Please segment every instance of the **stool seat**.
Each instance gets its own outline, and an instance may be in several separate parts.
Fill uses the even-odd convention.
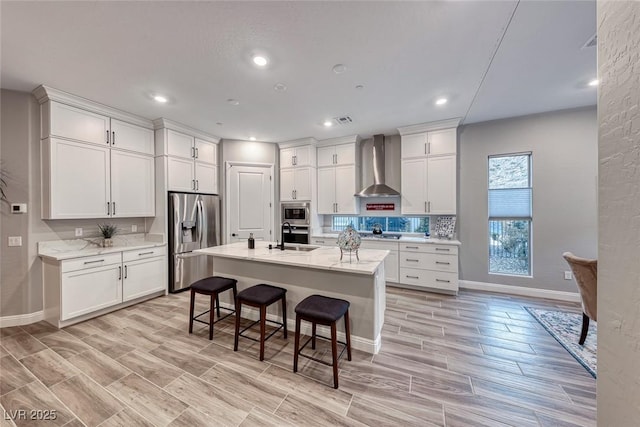
[[[226,290],[231,289],[237,284],[237,280],[223,277],[219,276],[214,276],[201,279],[190,285],[192,289],[199,293],[205,293],[222,292]]]
[[[243,301],[257,305],[269,305],[283,298],[286,293],[286,289],[266,284],[259,284],[243,290],[238,293],[237,298]]]
[[[334,322],[341,318],[348,311],[350,304],[348,301],[319,295],[311,295],[299,303],[295,309],[295,313],[309,319],[313,319],[317,322],[322,323],[329,323]]]

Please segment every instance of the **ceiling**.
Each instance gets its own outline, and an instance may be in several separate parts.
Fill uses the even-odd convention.
[[[164,117],[224,138],[245,140],[254,135],[258,140],[275,142],[307,137],[323,139],[356,134],[366,137],[377,133],[394,134],[397,127],[458,117],[469,123],[596,104],[596,89],[586,84],[596,76],[596,47],[582,48],[596,32],[596,1],[302,2],[1,2],[1,88],[30,92],[40,83],[151,119]],[[353,123],[323,127],[324,120],[349,115]],[[255,53],[265,54],[271,62],[261,70],[250,61]],[[157,93],[166,95],[170,102],[160,105],[150,99]],[[445,105],[436,106],[433,101],[443,96],[449,99]],[[332,71],[335,64],[347,66],[343,74]],[[273,90],[278,82],[287,86],[285,91]],[[240,102],[231,106],[229,98]]]

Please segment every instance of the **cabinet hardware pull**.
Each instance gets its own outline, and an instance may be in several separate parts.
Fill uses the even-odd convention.
[[[103,262],[106,260],[104,259],[98,259],[100,260],[86,261],[84,262],[85,266],[87,264],[91,264],[96,263]]]
[[[194,158],[195,158],[195,148],[193,147],[191,147],[191,157]]]
[[[430,208],[431,202],[429,202],[431,201],[427,202],[428,206],[428,211],[430,214]]]
[[[407,275],[404,277],[414,279],[419,279],[419,277],[417,276],[411,276]]]
[[[196,190],[199,190],[199,180],[195,180],[196,186]]]
[[[126,264],[124,267],[124,278],[126,279],[128,275],[128,269]]]
[[[195,157],[196,159],[199,158],[199,152],[197,146],[195,149]]]
[[[108,130],[106,132],[106,143],[108,144],[110,143],[109,134],[110,134]]]
[[[153,251],[148,251],[150,252],[145,252],[137,254],[140,256],[152,254],[155,252]]]
[[[446,262],[437,261],[434,263],[438,264],[445,265],[450,265],[450,262]]]
[[[406,259],[406,261],[413,262],[419,262],[419,260],[415,259]]]
[[[297,156],[293,156],[292,163],[293,165],[297,165]]]
[[[448,248],[435,248],[436,251],[450,251],[450,249]]]
[[[333,157],[334,158],[333,161],[334,164],[337,164],[337,154],[334,154]]]
[[[195,180],[192,180],[192,187],[195,192],[196,188]]]
[[[424,205],[424,211],[427,212],[428,212],[427,209],[427,203],[425,200]]]
[[[112,216],[113,214],[115,217],[116,213],[116,206],[115,202],[112,202],[113,206]]]
[[[119,268],[119,273],[118,280],[121,280],[122,278],[122,268],[121,266],[117,267]]]
[[[450,280],[436,279],[434,280],[437,282],[450,283]]]
[[[426,156],[427,152],[427,143],[424,143],[424,153]]]
[[[419,247],[411,246],[405,246],[406,249],[419,249]]]
[[[110,215],[110,202],[108,202],[106,203],[107,207],[107,215]]]
[[[428,146],[427,150],[427,154],[430,154],[430,147],[431,143],[429,143],[431,142],[427,143],[427,148]]]
[[[115,131],[112,131],[112,145],[115,145]]]

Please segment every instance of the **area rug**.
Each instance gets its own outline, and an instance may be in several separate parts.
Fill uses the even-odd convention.
[[[570,312],[548,310],[529,307],[524,308],[558,341],[595,379],[597,370],[597,322],[590,321],[587,337],[584,346],[578,345],[582,323],[582,314]]]

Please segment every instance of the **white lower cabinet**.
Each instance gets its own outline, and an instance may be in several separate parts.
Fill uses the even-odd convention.
[[[452,245],[407,243],[401,243],[399,256],[399,283],[431,290],[457,293],[458,289],[458,246]]]
[[[398,243],[396,242],[372,240],[363,239],[360,248],[365,249],[388,250],[390,251],[384,262],[385,264],[385,280],[388,282],[392,282],[397,283],[399,280],[399,260]]]
[[[167,266],[166,247],[154,247],[152,248],[112,253],[58,261],[45,260],[43,267],[43,282],[45,290],[45,320],[60,327],[90,318],[93,313],[102,314],[105,309],[116,308],[125,302],[164,291],[167,286]]]

